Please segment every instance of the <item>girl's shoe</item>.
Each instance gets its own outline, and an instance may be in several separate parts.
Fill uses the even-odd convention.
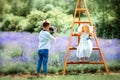
[[[84,60],[84,62],[89,62],[89,60]]]
[[[83,60],[78,60],[81,62],[83,62]]]

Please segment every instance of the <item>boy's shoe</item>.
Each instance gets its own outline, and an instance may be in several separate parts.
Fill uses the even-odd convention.
[[[47,77],[47,74],[44,74],[45,77]]]
[[[39,77],[39,73],[35,72],[34,75],[38,77]]]

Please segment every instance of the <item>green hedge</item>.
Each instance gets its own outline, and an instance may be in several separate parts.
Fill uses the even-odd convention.
[[[57,10],[49,11],[45,13],[41,11],[39,11],[35,9],[34,8],[26,18],[12,15],[7,15],[2,23],[0,23],[0,30],[3,31],[22,31],[35,32],[39,32],[42,27],[42,24],[44,20],[48,20],[52,23],[50,24],[58,28],[58,32],[61,33],[65,33],[67,29],[71,28],[72,19],[73,19],[71,15],[69,15],[65,14],[60,11]]]
[[[19,62],[14,62],[16,63],[6,63],[4,66],[0,67],[0,74],[8,74],[6,75],[11,74],[27,74],[25,73],[29,74],[27,73],[31,74],[35,74],[34,73],[36,69],[36,64],[31,63],[31,64]],[[93,73],[91,74],[97,73],[101,73],[105,72],[105,70],[103,66],[104,65],[90,65],[86,64],[88,65],[84,65],[80,64],[82,65],[68,65],[67,68],[67,74],[73,74],[88,73]],[[48,68],[48,73],[53,74],[62,74],[63,70],[63,65],[60,65],[56,67],[57,66],[49,65]],[[108,64],[108,69],[109,67],[110,72],[120,72],[120,67],[119,62],[113,62]],[[43,69],[40,71],[43,72]]]

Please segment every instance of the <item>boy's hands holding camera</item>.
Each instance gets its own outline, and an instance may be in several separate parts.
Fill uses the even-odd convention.
[[[57,28],[55,27],[50,27],[49,30],[50,33],[54,35],[55,38],[56,36]]]

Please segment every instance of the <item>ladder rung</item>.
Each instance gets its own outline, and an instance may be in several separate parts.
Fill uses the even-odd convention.
[[[74,23],[91,23],[91,21],[74,21]]]
[[[68,49],[72,50],[77,50],[77,48],[75,47],[72,47]],[[99,48],[97,47],[93,47],[93,50],[99,50]]]
[[[85,12],[87,10],[83,8],[77,8],[76,10],[81,12]]]
[[[94,61],[90,62],[80,62],[82,61],[76,62],[70,61],[66,63],[69,64],[105,64],[102,62],[92,62]]]
[[[94,47],[93,50],[99,50],[99,48],[98,47]]]
[[[76,34],[72,34],[72,36],[80,36],[80,34],[74,33]]]
[[[77,48],[75,47],[72,47],[68,49],[72,50],[77,50]]]

